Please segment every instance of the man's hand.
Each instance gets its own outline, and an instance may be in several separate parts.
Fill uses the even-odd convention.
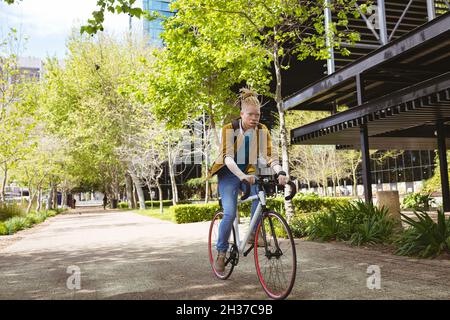
[[[251,175],[245,175],[240,179],[241,181],[245,180],[250,183],[250,185],[254,184],[255,182],[255,176]]]

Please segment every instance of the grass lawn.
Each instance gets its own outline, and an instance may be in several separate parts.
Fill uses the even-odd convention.
[[[142,210],[134,210],[133,212],[143,215],[167,221],[173,222],[175,223],[174,215],[173,211],[169,208],[168,207],[164,207],[163,214],[160,213],[160,209],[158,208]]]

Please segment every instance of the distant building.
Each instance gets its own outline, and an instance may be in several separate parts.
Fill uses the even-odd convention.
[[[162,46],[163,44],[162,40],[160,35],[163,30],[162,22],[163,20],[161,17],[152,21],[143,21],[143,31],[144,35],[149,37],[149,44],[157,46]],[[170,17],[174,14],[169,8],[170,0],[157,0],[159,1],[151,0],[143,0],[143,9],[151,12],[155,11],[166,17]]]
[[[19,57],[18,60],[17,65],[20,71],[20,73],[21,77],[25,77],[28,81],[28,79],[40,80],[42,76],[43,72],[43,63],[41,59],[33,57]]]

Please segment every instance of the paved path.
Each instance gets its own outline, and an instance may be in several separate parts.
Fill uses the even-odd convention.
[[[253,257],[241,258],[238,266],[229,280],[221,281],[213,277],[208,261],[207,246],[208,223],[198,223],[178,225],[129,212],[91,211],[84,210],[83,214],[64,214],[49,219],[42,224],[13,236],[0,238],[0,299],[252,299],[266,299],[255,273]],[[450,260],[421,260],[396,256],[378,251],[349,247],[343,244],[318,243],[298,240],[299,267],[296,285],[289,299],[450,299]],[[371,290],[367,288],[367,269],[369,265],[379,265],[381,272],[381,290]],[[81,273],[81,290],[71,290],[67,289],[67,279],[72,275],[66,272],[72,266],[78,267]]]

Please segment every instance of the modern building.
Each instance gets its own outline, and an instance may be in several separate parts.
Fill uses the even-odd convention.
[[[26,77],[28,81],[29,80],[31,79],[36,80],[40,80],[43,74],[44,66],[42,60],[38,58],[32,57],[19,57],[18,60],[17,64],[20,71],[21,76]]]
[[[162,21],[164,20],[161,18],[157,18],[157,19],[150,21],[145,20],[143,23],[143,31],[144,35],[148,36],[149,40],[149,44],[157,46],[162,46],[163,44],[162,40],[160,37],[160,35],[163,30]],[[152,11],[157,12],[163,16],[168,17],[172,16],[174,13],[170,11],[169,6],[171,0],[143,0],[143,9],[152,12]]]
[[[349,27],[358,30],[362,36],[362,41],[350,49],[353,53],[348,57],[343,57],[331,52],[327,64],[327,75],[303,87],[284,99],[284,110],[329,111],[331,115],[321,120],[291,130],[291,142],[295,144],[334,145],[338,148],[362,150],[361,178],[366,201],[372,201],[372,190],[383,188],[383,182],[389,183],[388,190],[397,189],[389,185],[399,182],[411,182],[429,177],[431,168],[430,161],[436,151],[439,158],[443,204],[445,210],[450,212],[450,199],[446,151],[450,146],[450,6],[448,1],[432,0],[407,0],[401,1],[380,0],[374,1],[377,10],[370,16],[362,15],[363,19],[351,19]],[[370,158],[369,149],[386,150],[406,150],[401,161],[396,160],[378,169]],[[338,113],[336,106],[346,105],[349,109]],[[329,22],[334,18],[327,12]]]

